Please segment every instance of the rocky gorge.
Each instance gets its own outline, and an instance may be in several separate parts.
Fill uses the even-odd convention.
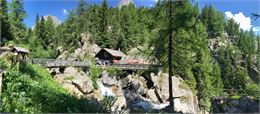
[[[121,74],[110,73],[107,69],[100,69],[100,71],[97,75],[96,79],[91,79],[90,71],[85,69],[83,70],[80,68],[69,67],[64,69],[64,71],[60,72],[60,69],[50,69],[50,71],[53,75],[54,79],[58,81],[65,88],[70,91],[71,94],[80,98],[83,97],[89,99],[95,99],[95,102],[100,102],[108,97],[110,98],[111,103],[108,110],[112,112],[151,112],[164,111],[169,104],[168,100],[169,96],[168,74],[162,71],[156,72],[147,72],[143,73],[133,72]],[[172,76],[173,84],[174,109],[176,112],[187,113],[208,113],[206,112],[202,112],[199,108],[199,103],[196,93],[185,83],[183,79],[178,76]],[[70,60],[89,60],[89,58],[94,57],[97,52],[101,49],[98,45],[89,42],[89,38],[90,36],[82,34],[81,37],[81,42],[82,46],[70,54],[66,51],[62,50],[62,47],[58,48],[61,53],[57,59]],[[233,100],[223,100],[218,104],[218,97],[212,98],[212,110],[210,111],[221,113],[228,112],[232,113],[239,112],[247,112],[247,107],[244,111],[240,106],[236,107],[231,107],[234,105],[230,105],[225,106],[220,103],[228,104]],[[229,41],[224,42],[219,40],[213,41],[212,39],[209,43],[209,47],[213,53],[215,58],[218,59],[218,54],[219,48],[225,46]],[[134,48],[128,52],[134,53],[133,56],[128,57],[127,59],[132,58],[137,59],[146,63],[150,59],[146,59],[138,54],[138,49]],[[247,101],[249,105],[253,105],[249,107],[255,107],[249,112],[259,112],[259,106],[257,102],[253,102],[249,99],[243,101]],[[239,104],[243,104],[239,99]]]
[[[112,103],[108,110],[112,112],[152,112],[163,111],[169,104],[168,100],[169,96],[168,74],[167,74],[162,71],[156,72],[151,71],[140,73],[138,72],[120,71],[122,73],[115,73],[112,68],[112,74],[110,69],[100,69],[95,79],[91,78],[91,67],[87,70],[83,70],[80,68],[68,67],[64,69],[53,68],[49,70],[55,80],[56,80],[73,95],[80,98],[82,97],[90,99],[95,99],[95,101],[100,102],[107,97],[112,97]],[[175,111],[185,113],[198,113],[200,112],[198,104],[198,100],[196,96],[189,86],[178,76],[173,76],[173,87],[174,107]],[[68,60],[90,60],[88,59],[95,56],[95,55],[101,48],[96,45],[88,41],[90,36],[82,34],[80,42],[83,45],[70,54],[62,49],[62,47],[58,48],[60,55],[57,59]],[[140,56],[137,57],[138,54],[132,54],[135,56],[128,56],[127,59],[132,58],[137,59],[142,62],[146,64],[149,60],[144,57]],[[137,53],[137,49],[133,49],[129,51],[132,53]]]
[[[54,78],[56,80],[66,88],[72,94],[80,98],[81,97],[92,99],[97,99],[95,100],[100,101],[107,97],[113,97],[111,108],[110,106],[110,111],[115,112],[127,111],[130,112],[146,112],[160,110],[166,108],[169,104],[168,100],[169,96],[168,89],[168,76],[166,73],[160,72],[156,74],[150,72],[150,81],[138,74],[129,74],[123,78],[119,78],[110,74],[105,70],[103,70],[99,77],[94,82],[90,78],[88,74],[83,72],[76,68],[69,67],[64,70],[64,73],[55,75]],[[198,101],[196,95],[194,95],[191,89],[186,85],[182,79],[177,76],[173,76],[173,94],[175,98],[174,101],[175,104],[174,109],[179,112],[186,113],[197,113],[200,111],[198,107]],[[92,83],[96,83],[97,87],[95,88]],[[153,85],[149,87],[148,85]]]

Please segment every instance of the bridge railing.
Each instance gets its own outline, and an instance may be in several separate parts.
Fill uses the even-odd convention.
[[[144,69],[142,70],[147,69],[152,69],[150,70],[155,69],[157,69],[163,67],[161,65],[157,65],[147,64],[112,64],[110,65],[97,65],[100,67],[110,67],[122,69],[130,69],[134,70],[135,69],[139,69],[141,70]]]
[[[39,64],[44,66],[45,67],[66,67],[70,66],[81,67],[88,67],[90,64],[90,62],[86,61],[80,61],[66,60],[50,59],[30,59],[27,61],[33,64]]]
[[[79,67],[87,67],[91,65],[91,63],[87,61],[80,61],[66,60],[50,59],[28,59],[27,61],[33,64],[39,64],[45,67],[51,68],[58,67],[66,67],[70,66]],[[113,64],[109,65],[96,65],[99,67],[103,68],[112,67],[120,69],[131,70],[144,70],[148,69],[153,70],[159,69],[163,66],[161,65],[145,64]]]

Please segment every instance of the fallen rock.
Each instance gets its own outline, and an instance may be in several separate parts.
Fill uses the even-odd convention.
[[[155,110],[159,110],[163,109],[170,104],[168,102],[164,103],[153,103],[148,99],[145,98],[140,95],[130,91],[126,91],[125,94],[125,96],[127,104],[127,108],[130,109],[131,112],[130,113],[142,112],[143,111],[147,112],[151,112]]]
[[[137,91],[135,92],[141,95],[146,94],[147,90],[148,90],[146,85],[145,81],[140,81],[143,79],[141,78],[132,78],[131,81],[131,87],[133,87],[133,90]]]
[[[174,76],[172,76],[172,79],[173,97],[179,97],[174,99],[174,108],[176,112],[189,113],[199,113],[199,109],[198,102],[196,95],[194,95],[192,91],[189,87],[190,86],[186,85],[182,79],[178,77]],[[154,85],[161,98],[164,103],[166,103],[169,97],[169,84],[168,79],[169,75],[165,73],[159,72],[157,76],[153,75],[151,75],[151,78],[154,83]]]
[[[114,76],[109,76],[108,72],[104,71],[103,71],[101,75],[102,79],[102,83],[109,86],[112,86],[117,84],[117,81]]]
[[[64,83],[62,84],[65,89],[69,91],[69,93],[70,93],[78,97],[79,98],[85,95],[76,87],[72,84],[70,83]]]
[[[116,98],[115,103],[114,101],[112,108],[111,106],[111,111],[114,112],[119,112],[126,109],[126,100],[124,96],[120,96]]]
[[[65,67],[64,74],[65,74],[73,76],[76,76],[78,74],[78,70],[76,68],[72,67],[67,67],[66,69]]]
[[[213,98],[212,103],[212,108],[213,113],[259,113],[260,111],[259,106],[260,108],[259,102],[258,100],[254,100],[254,98],[251,98],[247,96],[244,96],[238,99],[234,99],[225,97],[217,97]]]
[[[72,84],[76,86],[83,94],[88,94],[92,92],[93,92],[94,89],[91,79],[85,76],[86,77],[82,77],[72,80]]]
[[[156,89],[149,89],[146,94],[147,98],[151,100],[151,101],[155,103],[159,103],[159,101],[156,95],[155,90]]]
[[[119,79],[118,86],[123,89],[129,87],[130,85],[130,79],[126,77],[127,78],[124,78],[120,80]]]

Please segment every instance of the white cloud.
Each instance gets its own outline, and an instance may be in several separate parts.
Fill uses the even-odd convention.
[[[152,0],[156,3],[159,1],[157,0]]]
[[[260,26],[256,26],[252,28],[253,32],[258,35],[260,35]]]
[[[254,27],[251,29],[255,32],[256,32],[260,31],[260,26],[256,26],[258,27]]]
[[[226,11],[225,14],[226,18],[229,19],[233,18],[235,21],[235,22],[239,24],[241,29],[246,30],[250,30],[252,26],[250,17],[246,17],[242,12],[240,12],[237,14],[232,14],[232,12],[228,11]]]
[[[63,13],[64,15],[68,15],[68,11],[65,9],[63,9]]]

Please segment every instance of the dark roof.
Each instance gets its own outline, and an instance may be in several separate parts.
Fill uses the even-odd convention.
[[[121,51],[117,50],[110,49],[104,48],[100,50],[100,51],[104,50],[111,54],[112,56],[119,57],[123,57],[127,55]]]
[[[29,53],[29,51],[27,49],[19,47],[15,47],[11,50],[14,51],[15,50],[19,52],[25,53]]]

